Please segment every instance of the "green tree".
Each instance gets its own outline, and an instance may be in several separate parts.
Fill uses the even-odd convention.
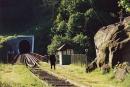
[[[84,46],[85,43],[87,39],[87,36],[82,34],[82,33],[78,34],[73,38],[74,43],[80,44],[80,46]]]
[[[87,36],[82,34],[82,33],[78,34],[73,38],[73,41],[75,46],[75,50],[79,53],[80,51],[80,53],[84,53],[84,49],[86,48],[86,44],[88,40],[88,37]]]
[[[65,21],[61,21],[58,26],[56,31],[58,35],[63,35],[63,36],[67,33],[68,29],[67,25]]]
[[[61,0],[59,4],[59,6],[56,12],[56,14],[53,28],[51,28],[52,32],[51,34],[52,38],[52,42],[51,43],[48,47],[49,49],[47,50],[55,50],[62,45],[68,42],[73,43],[74,47],[78,50],[83,52],[86,47],[85,46],[86,43],[90,44],[90,47],[92,47],[93,47],[92,49],[90,48],[90,51],[92,54],[92,56],[96,54],[94,54],[94,41],[93,38],[95,34],[101,26],[107,25],[115,22],[116,17],[115,14],[117,10],[116,0]],[[55,36],[60,37],[60,41],[54,39]],[[89,37],[89,42],[88,40]],[[69,41],[68,39],[69,37]]]
[[[123,8],[128,12],[130,12],[130,1],[128,0],[119,0],[119,3],[118,1],[119,6]]]
[[[67,36],[65,37],[59,35],[55,35],[52,39],[52,41],[50,45],[48,45],[48,53],[56,52],[58,48],[62,45],[66,43],[68,43],[72,42],[70,37]]]
[[[84,28],[85,21],[85,17],[83,13],[75,13],[77,14],[72,14],[69,19],[68,22],[68,30],[71,32],[72,36],[73,36],[81,32],[83,32]]]

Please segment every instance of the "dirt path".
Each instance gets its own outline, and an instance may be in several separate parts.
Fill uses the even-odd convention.
[[[50,84],[55,87],[77,87],[75,86],[69,82],[63,79],[59,79],[59,78],[46,72],[47,71],[44,71],[39,68],[33,68],[32,67],[31,72],[37,76],[42,80],[46,81]]]

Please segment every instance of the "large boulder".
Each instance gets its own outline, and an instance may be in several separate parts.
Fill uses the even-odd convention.
[[[99,30],[96,34],[94,38],[96,49],[96,59],[97,67],[101,67],[104,63],[108,63],[111,67],[115,65],[119,62],[122,62],[127,61],[130,65],[130,17],[126,17],[128,18],[125,18],[122,24],[118,23],[113,24],[103,27],[100,29]]]

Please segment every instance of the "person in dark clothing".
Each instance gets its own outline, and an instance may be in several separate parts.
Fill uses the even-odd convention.
[[[54,65],[54,70],[55,68],[56,62],[56,58],[54,54],[50,55],[50,60],[51,70]]]

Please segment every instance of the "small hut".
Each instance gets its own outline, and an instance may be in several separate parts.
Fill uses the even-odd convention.
[[[74,54],[74,51],[71,45],[69,44],[64,44],[56,50],[59,51],[57,53],[59,57],[59,64],[64,65],[72,64],[71,63],[71,54]]]

